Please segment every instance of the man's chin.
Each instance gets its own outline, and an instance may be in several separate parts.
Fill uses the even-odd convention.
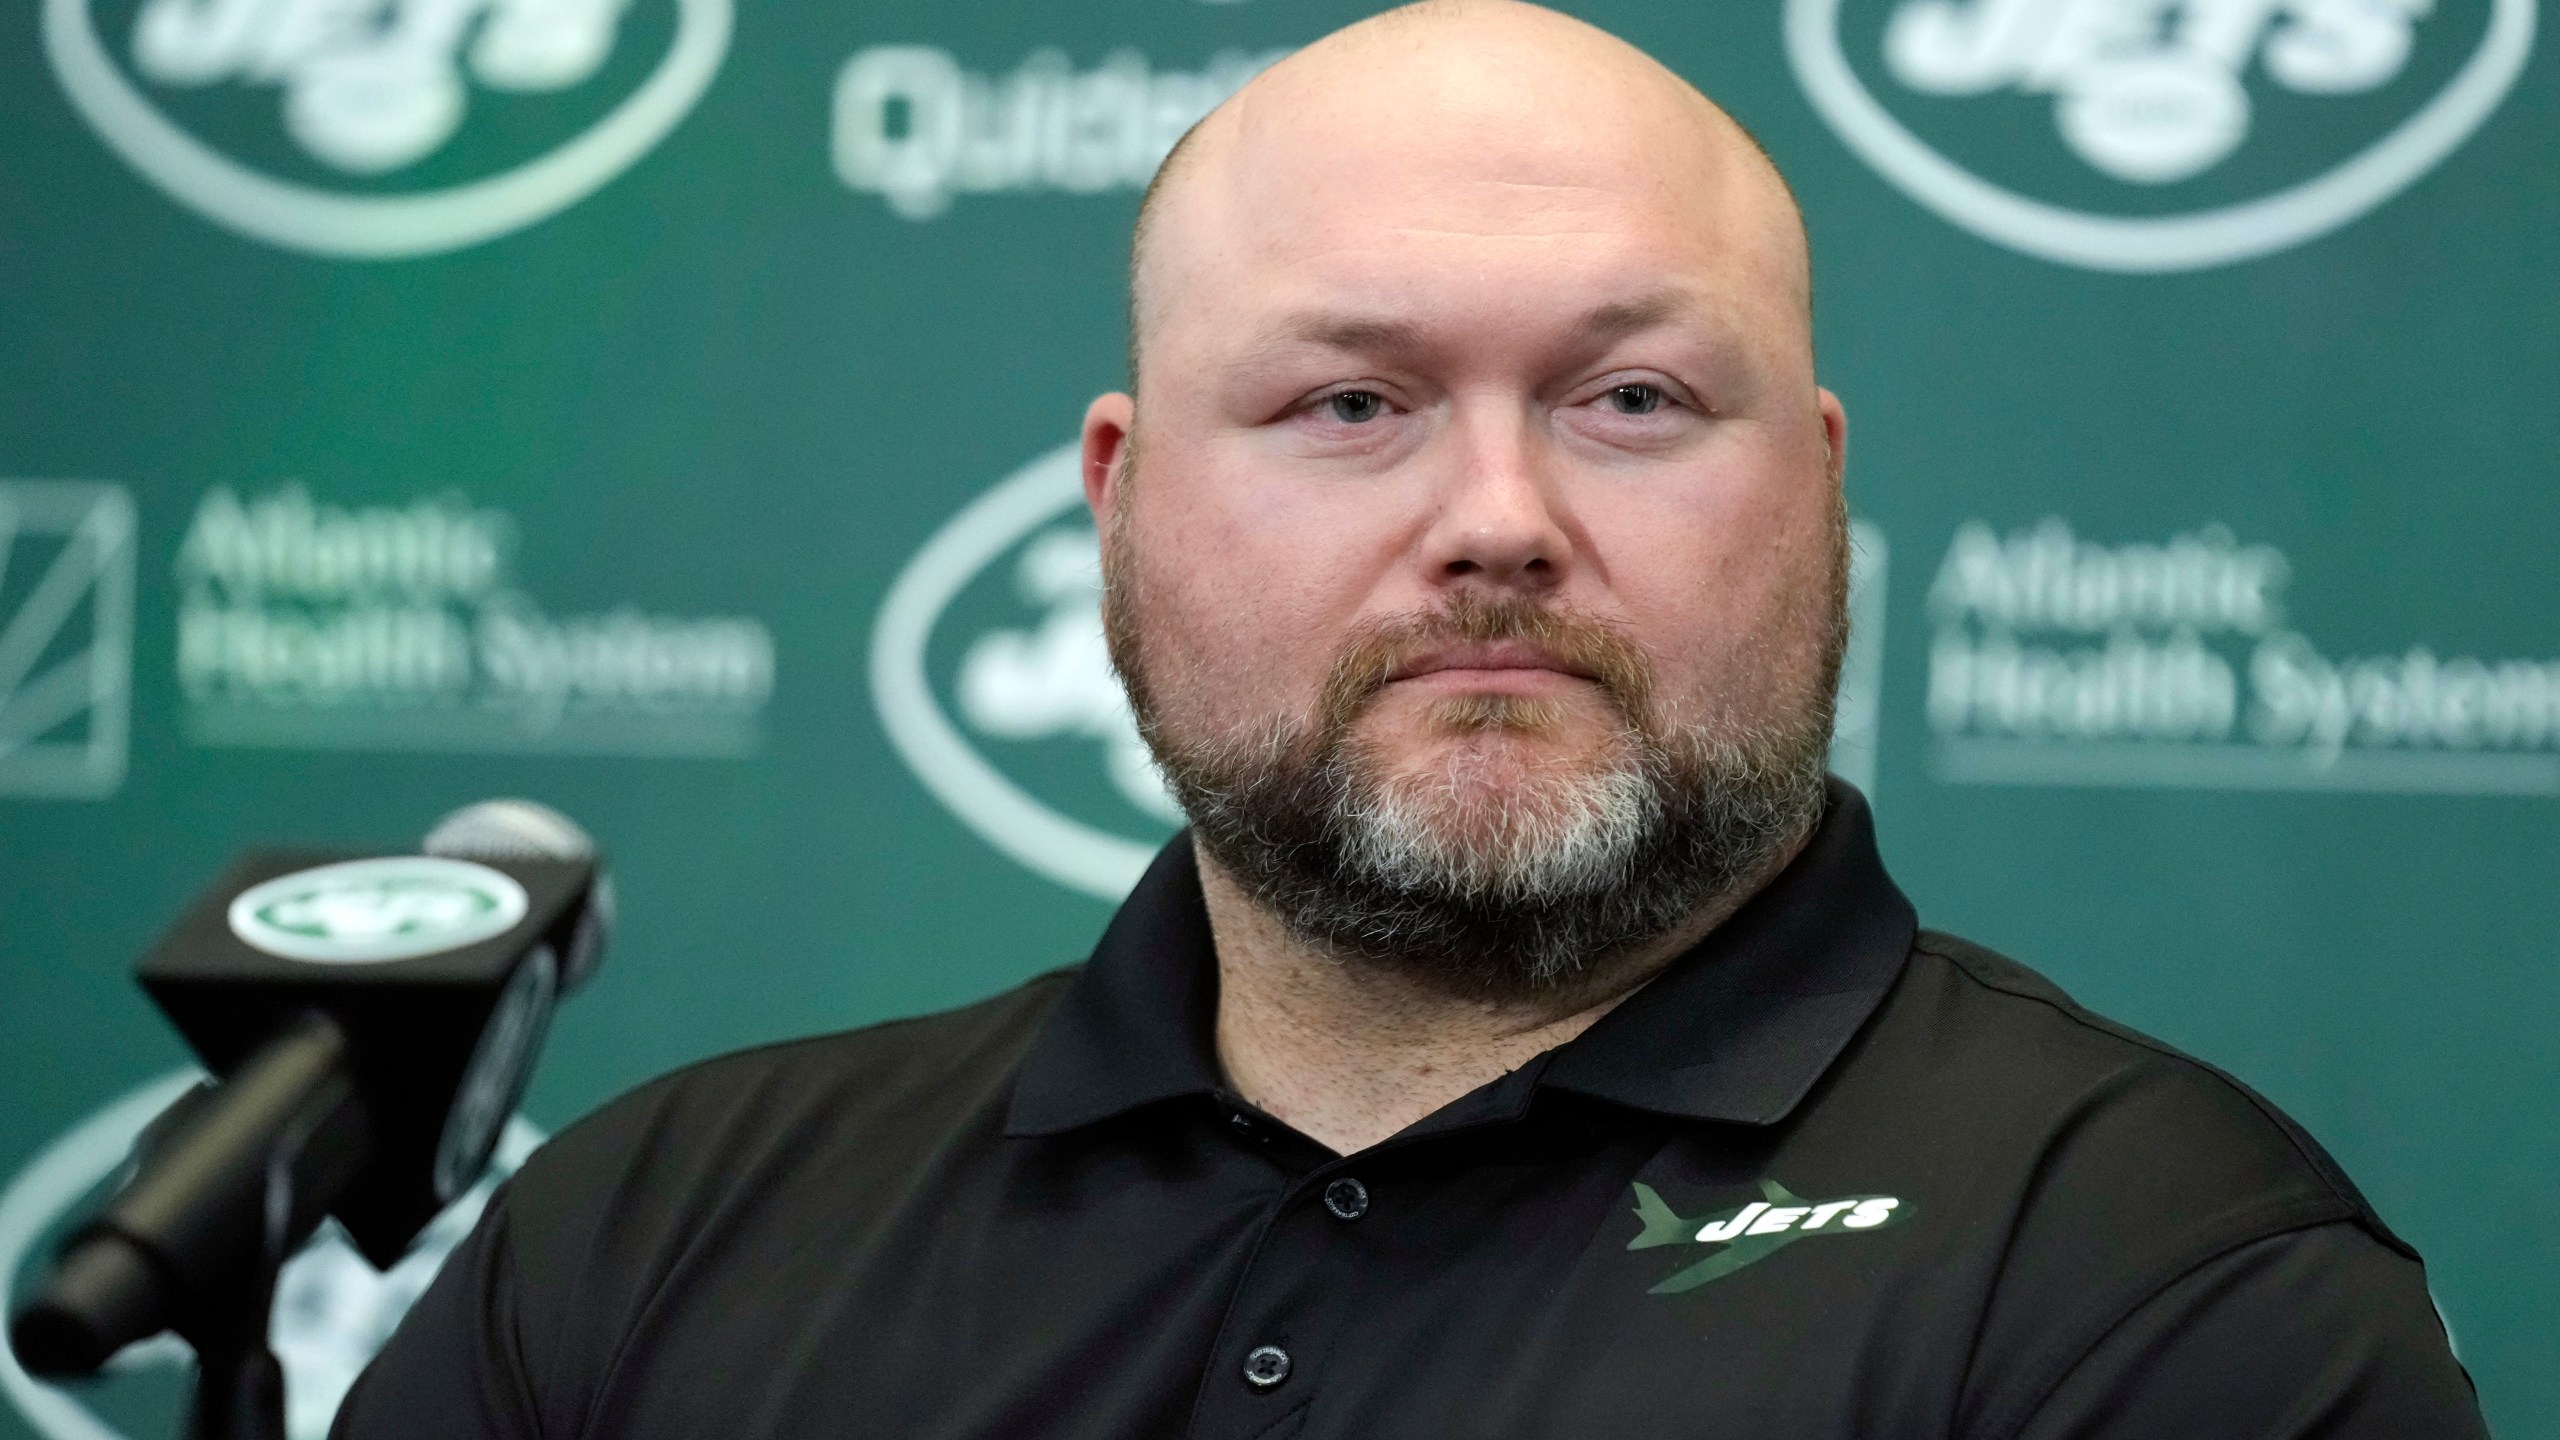
[[[1374,775],[1415,784],[1447,783],[1524,784],[1560,777],[1596,774],[1625,764],[1629,747],[1625,733],[1617,726],[1546,701],[1490,703],[1446,702],[1414,716],[1375,716],[1355,729],[1352,739]]]
[[[1550,737],[1486,734],[1465,736],[1430,747],[1404,765],[1371,772],[1364,788],[1374,803],[1373,815],[1409,845],[1438,856],[1458,869],[1473,872],[1536,869],[1539,853],[1579,840],[1645,786],[1633,777],[1621,743],[1563,744]]]
[[[1570,808],[1592,788],[1627,770],[1623,757],[1605,748],[1557,745],[1508,737],[1467,737],[1400,764],[1371,771],[1371,788],[1382,797],[1391,797],[1410,810],[1446,817],[1446,824],[1460,828],[1495,828],[1537,812]]]

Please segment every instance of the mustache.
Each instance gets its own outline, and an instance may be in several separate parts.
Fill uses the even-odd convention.
[[[1642,730],[1651,711],[1654,693],[1653,668],[1635,644],[1610,624],[1523,597],[1461,593],[1439,611],[1371,622],[1352,634],[1329,674],[1319,698],[1317,734],[1336,737],[1372,704],[1397,672],[1432,652],[1454,646],[1514,642],[1530,646],[1575,671],[1590,676],[1630,729]]]

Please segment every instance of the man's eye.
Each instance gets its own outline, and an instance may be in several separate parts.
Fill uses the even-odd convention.
[[[1331,395],[1322,402],[1332,418],[1343,423],[1355,425],[1364,424],[1376,418],[1384,409],[1384,400],[1378,393],[1362,390],[1350,390]]]
[[[1627,384],[1614,387],[1605,395],[1606,403],[1617,413],[1629,415],[1644,415],[1654,413],[1665,400],[1664,393],[1657,387],[1645,384]]]

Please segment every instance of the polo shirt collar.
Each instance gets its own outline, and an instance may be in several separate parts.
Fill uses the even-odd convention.
[[[1185,828],[1160,851],[1106,928],[1091,957],[1044,1023],[1024,1061],[1008,1113],[1007,1135],[1056,1134],[1158,1101],[1225,1088],[1213,1041],[1218,986],[1214,945],[1190,831]]]
[[[1781,874],[1691,950],[1575,1040],[1543,1057],[1536,1084],[1655,1113],[1760,1126],[1785,1118],[1826,1072],[1898,976],[1916,932],[1916,914],[1881,866],[1868,805],[1855,789],[1834,779],[1818,831]],[[1214,1049],[1217,965],[1193,847],[1187,830],[1165,846],[1124,903],[1024,1059],[1005,1127],[1008,1135],[1056,1134],[1160,1101],[1224,1089]]]

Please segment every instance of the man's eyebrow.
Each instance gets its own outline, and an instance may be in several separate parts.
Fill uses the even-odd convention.
[[[1237,360],[1246,371],[1278,366],[1310,349],[1402,360],[1422,356],[1429,344],[1421,326],[1394,318],[1365,316],[1333,311],[1306,311],[1287,316],[1244,350]]]
[[[1363,354],[1406,355],[1422,352],[1430,344],[1422,327],[1404,320],[1323,312],[1307,312],[1286,319],[1259,350],[1266,352],[1307,346]],[[1600,345],[1660,325],[1691,306],[1691,299],[1680,291],[1666,290],[1597,306],[1575,321],[1568,332],[1573,340],[1586,345]]]
[[[1574,327],[1575,337],[1587,343],[1602,344],[1661,325],[1691,306],[1690,298],[1680,291],[1664,290],[1628,300],[1604,304],[1587,313]]]
[[[1309,346],[1361,353],[1408,353],[1421,350],[1426,344],[1421,327],[1405,321],[1322,313],[1306,313],[1291,318],[1280,327],[1270,348]]]

